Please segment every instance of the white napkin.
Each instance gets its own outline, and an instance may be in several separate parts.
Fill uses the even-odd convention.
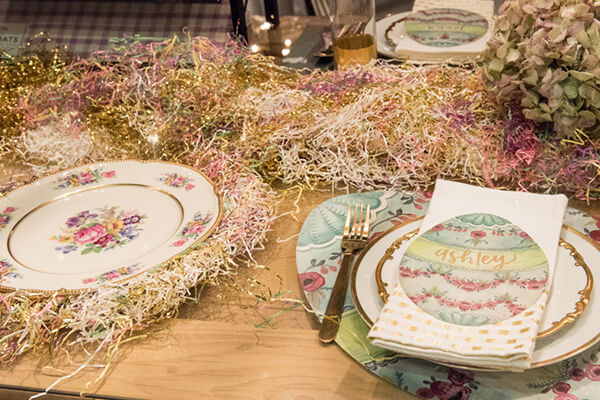
[[[539,326],[548,295],[548,289],[544,290],[538,299],[525,310],[511,317],[492,324],[472,326],[447,323],[426,313],[408,298],[401,286],[397,284],[368,336],[373,344],[405,354],[450,364],[465,365],[503,370],[520,371],[529,368]],[[454,217],[476,213],[493,214],[509,221],[523,230],[536,242],[544,253],[548,262],[549,275],[546,288],[550,288],[556,262],[558,242],[567,201],[565,195],[546,195],[495,190],[442,180],[438,180],[427,214],[422,223],[419,234],[429,231],[433,227]]]
[[[488,31],[480,38],[470,43],[458,46],[446,48],[433,47],[422,44],[414,40],[405,34],[402,40],[397,34],[394,39],[396,43],[395,53],[402,58],[408,58],[421,61],[455,61],[457,62],[470,60],[476,58],[485,48],[492,35],[493,29],[494,1],[485,0],[415,0],[412,12],[435,8],[442,8],[459,9],[473,12],[482,16],[488,20]],[[404,30],[402,26],[395,29]]]

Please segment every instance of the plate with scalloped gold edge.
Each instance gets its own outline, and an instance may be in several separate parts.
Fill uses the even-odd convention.
[[[183,254],[209,236],[218,225],[222,214],[221,199],[214,184],[201,172],[183,165],[158,161],[139,161],[130,160],[90,164],[47,176],[10,192],[0,199],[0,282],[2,290],[56,291],[61,290],[69,292],[85,290],[104,284],[121,282]]]
[[[433,47],[426,46],[413,41],[414,46],[422,51],[418,54],[413,54],[409,57],[400,55],[396,53],[396,45],[392,41],[413,40],[409,39],[404,27],[405,17],[411,16],[410,12],[401,13],[390,15],[376,21],[376,32],[377,50],[379,54],[388,57],[402,60],[407,63],[416,64],[436,64],[453,61],[458,62],[465,62],[474,58],[474,54],[462,55],[460,51],[440,58],[440,50]],[[487,33],[481,38],[470,44],[466,45],[468,47],[478,44],[487,42],[492,34],[493,30],[489,29]],[[372,23],[368,22],[367,30]],[[459,49],[463,49],[462,45]]]
[[[598,257],[598,249],[596,243],[571,227],[565,226],[561,233],[561,238],[554,281],[544,316],[540,324],[540,331],[533,355],[531,368],[547,365],[567,358],[585,350],[600,340],[594,318],[600,311],[590,299],[600,296],[598,285],[593,285],[594,275],[600,273],[590,269],[584,261]],[[372,325],[372,321],[376,319],[387,295],[387,288],[396,284],[398,271],[395,263],[390,262],[396,253],[397,258],[414,240],[420,224],[421,217],[392,228],[370,243],[357,259],[351,282],[352,295],[358,311],[368,325]]]

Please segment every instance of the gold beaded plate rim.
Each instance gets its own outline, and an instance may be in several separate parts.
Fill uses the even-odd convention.
[[[357,279],[360,266],[368,252],[380,241],[394,232],[398,230],[423,219],[423,215],[415,218],[408,220],[385,231],[368,245],[359,255],[354,264],[350,283],[351,293],[356,309],[363,320],[369,327],[373,327],[373,322],[369,317],[362,305],[358,295],[357,284]],[[600,331],[595,336],[579,346],[555,357],[537,361],[531,364],[531,369],[549,365],[563,360],[579,353],[596,343],[600,340]],[[598,251],[600,251],[600,245],[596,243],[582,233],[570,226],[563,225],[563,228],[589,243]],[[584,299],[588,303],[591,299],[591,286],[593,283],[593,275],[588,268],[583,268],[588,278],[587,289],[590,285],[589,291],[586,295],[582,295],[580,300]],[[459,368],[477,371],[498,371],[498,369],[493,369],[473,367],[444,363],[430,360],[438,364]],[[378,295],[381,296],[379,291],[382,287],[378,285]],[[564,326],[560,324],[559,328]],[[573,335],[564,335],[568,337]]]
[[[103,286],[120,284],[140,275],[158,266],[163,265],[180,258],[204,241],[216,231],[223,217],[223,199],[216,184],[202,171],[188,165],[169,161],[152,159],[148,160],[130,158],[126,159],[114,159],[82,164],[55,172],[41,175],[26,184],[20,185],[0,196],[0,201],[4,200],[12,194],[25,190],[29,190],[41,181],[60,177],[71,172],[79,172],[83,169],[118,164],[162,164],[173,167],[185,169],[203,179],[210,188],[216,200],[217,211],[214,221],[208,229],[196,239],[183,247],[180,251],[164,260],[159,260],[126,277],[84,288],[68,289],[63,288],[59,289],[18,288],[11,286],[0,284],[0,292],[18,292],[30,295],[77,294],[96,291]],[[29,210],[14,223],[10,221],[11,230],[15,226],[39,205]],[[82,189],[79,188],[68,190],[55,197],[60,197],[71,194]],[[166,189],[155,188],[175,197],[177,196]],[[90,186],[89,190],[100,188],[106,185]],[[138,182],[128,182],[133,185],[140,185]],[[39,203],[48,203],[47,199]],[[151,185],[141,185],[149,187]],[[181,223],[177,230],[181,227]]]

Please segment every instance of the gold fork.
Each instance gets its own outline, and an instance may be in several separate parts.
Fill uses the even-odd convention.
[[[352,255],[355,250],[359,250],[365,247],[369,232],[370,216],[370,205],[367,205],[366,210],[363,215],[364,208],[364,204],[360,204],[360,211],[357,203],[354,208],[350,204],[345,224],[341,246],[344,252],[343,260],[337,276],[319,333],[319,340],[323,343],[327,344],[331,343],[335,340],[339,327],[350,275],[351,263]]]

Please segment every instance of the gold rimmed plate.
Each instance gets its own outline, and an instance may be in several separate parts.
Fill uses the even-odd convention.
[[[600,307],[588,301],[599,295],[592,292],[599,292],[598,286],[593,287],[594,271],[587,267],[584,260],[591,260],[598,256],[598,249],[592,240],[570,227],[564,227],[561,233],[561,242],[558,254],[553,286],[550,293],[550,298],[541,325],[540,333],[532,359],[532,368],[538,367],[562,360],[583,351],[598,341],[600,337],[593,316],[600,313]],[[380,266],[381,274],[377,272],[379,261],[386,258],[386,251],[390,248],[396,247],[392,252],[398,251],[399,255],[408,246],[418,230],[422,217],[395,227],[382,234],[370,243],[357,260],[351,282],[352,293],[357,309],[367,324],[372,325],[382,307],[387,287],[393,287],[397,280],[398,270],[390,262],[386,268],[385,261]]]
[[[221,200],[213,183],[201,172],[183,165],[156,161],[136,161],[130,160],[91,164],[43,177],[33,183],[13,190],[0,199],[0,285],[3,290],[53,291],[62,290],[73,292],[96,287],[103,284],[121,282],[181,255],[212,233],[220,220],[222,212]]]
[[[453,51],[452,48],[443,51],[444,55],[439,55],[442,53],[440,48],[433,47],[421,44],[415,41],[409,37],[404,26],[407,17],[411,16],[410,12],[389,15],[375,22],[376,30],[377,49],[378,53],[389,58],[400,59],[407,63],[418,64],[436,64],[448,62],[457,62],[459,63],[473,61],[482,50],[486,43],[491,37],[494,29],[489,29],[483,37],[465,45],[460,46]],[[410,43],[411,51],[401,52],[401,54],[396,53],[396,46],[401,43]],[[374,23],[370,21],[366,28],[369,29],[369,24]]]

